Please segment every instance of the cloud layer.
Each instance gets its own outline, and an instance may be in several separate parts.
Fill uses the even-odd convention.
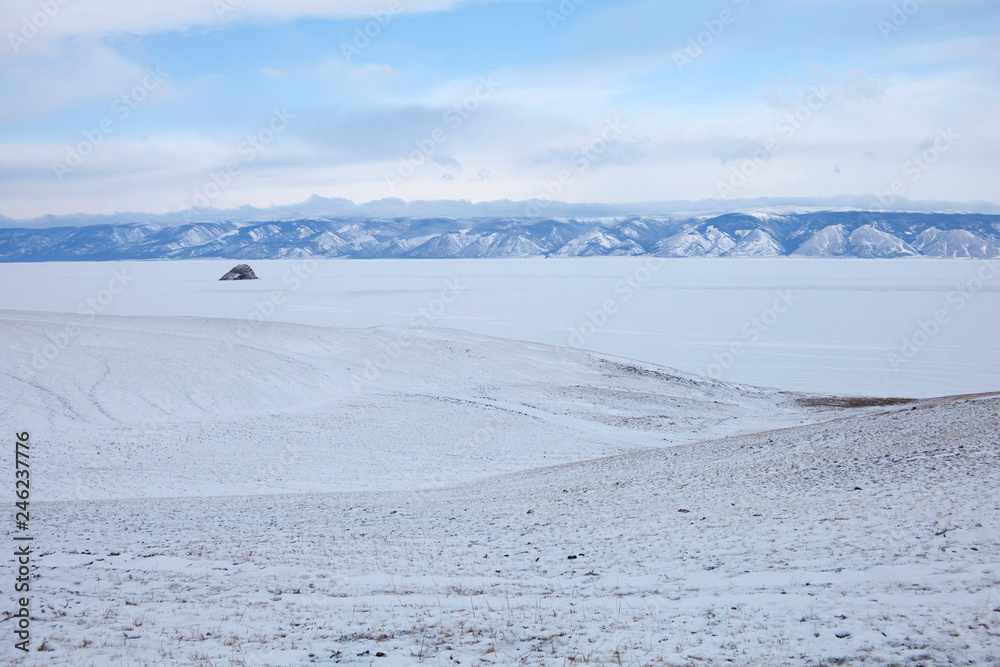
[[[202,203],[220,208],[293,204],[316,194],[359,202],[380,199],[556,200],[613,202],[849,196],[876,201],[880,192],[911,200],[998,201],[992,176],[1000,142],[1000,19],[987,1],[963,0],[944,8],[918,3],[909,15],[875,3],[711,2],[568,2],[348,1],[182,0],[178,3],[15,0],[0,7],[5,42],[0,49],[0,214],[19,219],[48,214],[177,211]],[[943,131],[953,138],[947,146],[936,139]],[[276,131],[275,114],[286,119]]]

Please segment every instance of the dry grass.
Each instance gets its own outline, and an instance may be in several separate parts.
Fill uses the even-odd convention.
[[[797,400],[800,405],[807,407],[825,407],[848,408],[881,407],[907,404],[917,402],[919,399],[890,397],[883,398],[877,397],[842,397],[830,396],[828,397],[804,397]]]

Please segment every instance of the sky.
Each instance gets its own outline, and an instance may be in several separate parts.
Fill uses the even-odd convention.
[[[677,200],[830,197],[844,194],[871,200],[871,208],[892,208],[905,199],[1000,203],[996,181],[1000,136],[1000,7],[995,0],[722,0],[678,1],[530,0],[479,2],[456,0],[101,0],[3,0],[0,17],[0,216],[23,219],[49,214],[182,211],[188,208],[289,205],[315,195],[352,200],[534,200],[543,214],[548,201],[618,203]]]

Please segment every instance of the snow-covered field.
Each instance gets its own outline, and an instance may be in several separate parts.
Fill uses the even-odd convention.
[[[994,395],[912,400],[847,399],[823,394],[924,396],[1000,390],[996,283],[988,278],[955,309],[948,294],[983,265],[973,262],[678,261],[640,271],[647,259],[254,263],[260,282],[215,283],[232,262],[0,265],[0,421],[9,432],[31,431],[35,557],[33,649],[27,657],[14,650],[12,619],[0,616],[0,661],[30,665],[571,664],[671,665],[1000,664],[1000,399]],[[949,307],[947,319],[895,373],[887,365],[894,342]],[[734,341],[748,344],[716,381],[691,374]],[[568,336],[597,308],[608,320],[578,351]],[[769,309],[778,317],[756,341],[745,340],[740,328]],[[5,597],[14,578],[10,555],[0,571]],[[747,377],[780,390],[732,384]],[[628,300],[615,284],[640,284]],[[13,447],[7,446],[0,461],[12,471]]]
[[[999,401],[955,402],[818,426],[588,461],[419,494],[391,492],[54,503],[41,510],[43,553],[37,584],[43,607],[35,624],[51,652],[33,653],[24,664],[220,665],[383,664],[863,665],[995,665],[1000,658],[1000,469],[996,441]]]
[[[802,406],[789,394],[710,381],[646,364],[579,351],[433,329],[336,329],[266,322],[245,340],[229,341],[232,319],[87,317],[11,311],[0,313],[4,368],[19,370],[6,377],[0,392],[0,420],[54,439],[35,463],[34,497],[39,500],[152,497],[411,489],[483,478],[501,473],[826,419],[832,408]],[[41,369],[18,367],[26,351],[65,334],[73,341]]]
[[[103,314],[145,316],[166,315],[263,319],[320,326],[353,327],[430,325],[519,340],[590,349],[732,381],[794,390],[896,396],[928,396],[996,390],[1000,384],[1000,343],[994,333],[1000,323],[1000,260],[941,260],[580,258],[576,259],[251,261],[261,279],[252,283],[220,283],[216,280],[237,262],[230,260],[151,262],[0,264],[0,310],[47,310],[67,312],[93,308]],[[117,269],[130,279],[120,294],[105,293]],[[941,311],[945,320],[934,329],[934,316]],[[593,328],[588,313],[606,324]],[[733,344],[743,344],[736,355],[727,357]],[[280,291],[280,302],[270,303],[275,290]],[[614,313],[603,313],[607,301]]]

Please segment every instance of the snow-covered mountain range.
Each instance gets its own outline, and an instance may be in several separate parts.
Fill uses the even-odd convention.
[[[692,216],[677,215],[588,218],[407,217],[403,218],[317,217],[259,221],[194,222],[180,225],[140,222],[73,227],[0,229],[0,261],[47,261],[204,258],[219,257],[251,259],[302,257],[386,258],[431,258],[615,256],[655,255],[669,257],[722,256],[744,257],[781,256],[888,258],[915,256],[958,258],[991,258],[1000,256],[1000,215],[957,213],[842,211],[751,212]]]

